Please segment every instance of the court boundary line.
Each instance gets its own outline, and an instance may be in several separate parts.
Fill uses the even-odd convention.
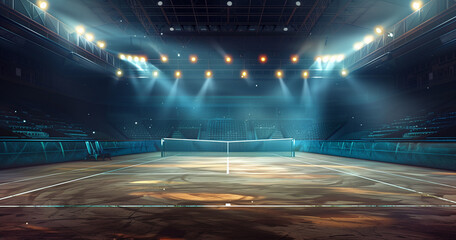
[[[455,204],[456,204],[456,201],[441,197],[435,196],[436,195],[426,193],[409,188],[386,182],[368,177],[363,176],[358,174],[342,171],[328,167],[321,166],[310,163],[305,161],[293,159],[292,158],[280,156],[280,157],[290,159],[299,162],[309,164],[309,165],[330,170],[337,172],[342,173],[360,178],[371,181],[379,183],[407,191],[416,193],[422,196],[429,197],[430,197]]]
[[[369,168],[357,165],[343,164],[332,161],[326,160],[324,160],[320,158],[313,158],[306,156],[300,156],[297,154],[294,158],[298,158],[310,160],[315,160],[321,162],[325,162],[341,166],[357,168],[362,170],[366,170],[368,171],[382,173],[388,175],[395,176],[408,179],[419,181],[431,184],[438,185],[443,187],[447,187],[456,189],[456,186],[450,185],[449,184],[432,181],[418,178],[410,176],[407,176],[380,170],[370,169]],[[375,161],[375,162],[388,164],[390,162],[383,162]],[[324,155],[322,156],[338,157],[340,156]],[[372,162],[374,161],[361,159],[359,160]],[[300,153],[304,154],[307,152],[302,152]],[[321,156],[323,155],[321,154],[315,154]],[[347,158],[345,157],[340,157],[343,158]],[[279,173],[274,173],[277,174],[281,174]],[[412,167],[416,167],[418,166],[414,166]],[[260,174],[262,173],[257,173]]]
[[[354,204],[325,204],[321,205],[311,204],[279,205],[281,204],[273,205],[267,205],[269,204],[261,205],[223,205],[219,204],[209,205],[202,204],[200,205],[151,205],[129,204],[108,204],[104,205],[0,205],[0,209],[3,208],[456,208],[456,204],[441,205],[435,204],[426,204],[418,205],[414,204],[394,205],[376,205]]]
[[[456,190],[456,186],[450,185],[448,184],[431,181],[426,180],[408,176],[401,175],[384,171],[379,170],[371,169],[364,167],[356,165],[346,165],[330,161],[326,160],[318,159],[320,158],[314,159],[309,157],[301,156],[297,156],[297,158],[304,158],[308,160],[314,160],[322,162],[326,162],[341,166],[344,166],[357,168],[369,171],[383,173],[389,175],[405,178],[420,181],[425,182],[431,184],[438,185],[446,187],[455,188]],[[366,161],[370,161],[368,160],[363,160]],[[384,163],[386,162],[382,162],[380,163]]]
[[[204,172],[198,173],[194,172],[184,173],[140,173],[127,172],[123,173],[105,173],[108,175],[131,175],[135,174],[140,175],[218,175],[222,174],[223,175],[227,175],[226,173],[216,172],[212,173]],[[237,175],[235,174],[242,175],[242,174],[249,175],[303,175],[307,174],[304,172],[300,172],[280,173],[267,173],[259,172],[261,173],[253,172],[252,173],[246,172],[238,172],[234,171],[234,173],[231,169],[230,174]]]
[[[0,205],[0,208],[23,208],[27,207],[31,208],[60,207],[132,207],[222,207],[226,208],[259,207],[279,207],[290,208],[295,207],[299,208],[322,207],[343,207],[347,208],[352,207],[352,208],[361,207],[433,207],[456,207],[456,201],[426,193],[409,188],[386,182],[357,174],[315,164],[301,160],[297,160],[293,158],[277,155],[277,156],[299,162],[311,165],[311,166],[321,168],[349,175],[401,189],[419,194],[423,196],[432,197],[444,201],[454,203],[450,205],[426,204],[412,205],[343,205],[314,205],[310,204],[306,205],[297,204],[291,205],[232,205],[228,206],[224,205],[127,205],[69,205]],[[164,160],[173,156],[169,156],[139,163],[124,167],[82,177],[69,180],[46,186],[11,195],[0,198],[0,201],[27,194],[78,181],[126,169],[141,165]],[[122,162],[138,160],[146,157],[142,157],[134,159],[123,161]],[[106,164],[103,166],[116,164]],[[76,171],[75,169],[70,171]]]
[[[149,158],[147,157],[139,157],[141,158],[136,158],[108,164],[99,165],[91,167],[75,169],[67,171],[55,173],[44,175],[28,178],[21,179],[7,182],[0,183],[0,186],[6,185],[14,183],[23,182],[38,179],[53,176],[59,175],[67,173],[85,170],[99,167],[108,166],[112,165],[126,162],[130,162],[146,158]],[[74,163],[79,161],[69,161],[67,162],[61,162],[64,163]],[[9,170],[7,169],[4,169],[1,171],[5,170]],[[36,166],[34,167],[38,167],[40,166]]]
[[[163,160],[169,157],[164,157],[162,158],[156,159],[136,164],[131,165],[126,167],[119,168],[99,173],[86,176],[73,179],[42,187],[18,193],[3,197],[0,197],[0,201],[4,200],[23,195],[47,189],[58,186],[64,185],[66,184],[75,182],[86,179],[91,178],[102,175],[105,173],[113,172],[117,171],[134,167],[140,165]]]

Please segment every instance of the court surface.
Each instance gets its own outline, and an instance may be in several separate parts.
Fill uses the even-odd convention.
[[[159,152],[115,157],[112,161],[82,161],[4,170],[0,171],[0,239],[78,238],[91,239],[122,239],[126,238],[169,239],[403,239],[453,239],[456,234],[456,172],[298,152],[295,158],[277,156],[273,157],[239,157],[173,156],[161,158]]]

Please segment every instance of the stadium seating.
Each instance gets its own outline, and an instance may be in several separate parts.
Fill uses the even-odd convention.
[[[198,139],[200,135],[200,131],[203,129],[206,129],[207,122],[203,120],[181,120],[183,121],[179,121],[177,131],[182,134],[182,138],[189,139]]]
[[[274,139],[283,138],[283,135],[279,127],[278,121],[274,120],[252,120],[250,121],[249,122],[250,128],[253,129],[254,135],[255,135],[255,139]]]
[[[123,119],[117,119],[114,124],[115,124],[122,134],[128,139],[152,139],[152,137],[149,133],[149,130],[144,125],[142,121],[135,121],[129,120],[127,118]]]
[[[284,137],[289,137],[302,140],[308,140],[317,139],[324,140],[329,138],[343,123],[337,122],[319,122],[317,123],[310,120],[282,120],[281,123],[282,130]]]
[[[131,114],[109,117],[114,120],[94,128],[95,123],[87,122],[83,124],[61,118],[57,118],[38,109],[24,109],[16,107],[1,107],[0,112],[0,137],[5,138],[67,139],[86,139],[109,140],[113,139],[132,140],[156,140],[168,137],[190,139],[233,140],[268,139],[293,138],[300,140],[319,140],[406,139],[410,140],[427,139],[452,139],[456,132],[456,111],[446,107],[434,112],[429,112],[424,109],[414,115],[410,115],[385,123],[346,128],[346,122],[342,120],[336,121],[316,121],[308,119],[251,119],[245,120],[237,118],[211,118],[203,120],[188,119],[184,120],[174,119],[170,120],[156,119],[149,119]],[[222,110],[218,110],[217,115],[230,115]],[[103,129],[95,131],[91,129]]]
[[[84,130],[82,125],[67,122],[63,120],[51,117],[51,116],[35,110],[34,111],[16,110],[13,111],[4,109],[0,111],[0,126],[3,130],[3,137],[33,138],[53,138],[86,139],[90,136]]]
[[[146,120],[142,122],[148,127],[146,129],[148,133],[149,137],[148,139],[159,139],[172,136],[172,133],[176,127],[177,122],[176,121],[156,120]]]
[[[391,138],[414,139],[421,139],[431,137],[446,137],[445,130],[446,129],[456,126],[456,112],[437,113],[433,112],[414,116],[409,116],[396,120],[391,123],[385,125],[379,129],[373,129],[367,138]]]
[[[208,139],[215,140],[245,140],[247,133],[246,123],[243,121],[237,120],[216,119],[208,121]]]

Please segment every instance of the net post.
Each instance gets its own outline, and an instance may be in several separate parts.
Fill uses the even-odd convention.
[[[291,152],[292,157],[295,157],[295,140],[293,137],[292,141],[292,145]]]
[[[164,157],[164,140],[162,137],[161,142],[161,157]]]
[[[229,157],[230,153],[229,146],[229,141],[227,141],[227,169],[226,173],[229,174]]]
[[[227,157],[229,157],[230,153],[230,148],[229,150],[230,146],[228,141],[227,143]]]

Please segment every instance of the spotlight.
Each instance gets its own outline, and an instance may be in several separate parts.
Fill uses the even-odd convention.
[[[335,55],[331,56],[330,60],[331,62],[335,62],[337,58],[337,57],[338,56]]]
[[[374,37],[371,35],[367,35],[366,37],[365,35],[364,42],[366,44],[368,44],[374,41]]]
[[[48,8],[48,2],[43,0],[39,0],[41,1],[38,1],[38,5],[40,9],[45,10],[49,9]]]
[[[395,37],[394,36],[394,33],[390,32],[389,32],[387,36],[391,38]]]
[[[207,78],[211,78],[212,76],[212,71],[208,70],[205,72],[206,79]]]
[[[164,63],[168,62],[168,57],[165,55],[161,55],[161,61]]]
[[[106,43],[103,41],[98,41],[97,44],[99,48],[104,49],[106,47]]]
[[[307,79],[309,76],[309,72],[306,70],[305,69],[302,73],[302,77],[305,79]]]
[[[84,34],[85,30],[86,29],[82,26],[77,26],[75,29],[78,35],[80,35]]]
[[[120,77],[124,74],[123,73],[121,69],[119,69],[116,71],[116,75],[119,77]]]
[[[85,39],[90,42],[92,42],[94,39],[94,35],[90,33],[88,33],[85,35]]]
[[[231,64],[232,62],[232,57],[230,55],[226,55],[225,57],[225,61],[227,64]]]
[[[344,77],[348,76],[348,70],[344,69],[342,69],[341,72],[341,76]]]
[[[282,78],[283,76],[283,71],[281,70],[277,70],[276,73],[276,77],[278,78]]]
[[[227,1],[227,6],[232,6],[233,2],[232,4],[232,1]]]
[[[242,72],[241,70],[241,78],[247,78],[248,76],[248,71],[247,70],[243,70]]]
[[[174,31],[175,30],[174,27],[170,27],[170,31]]]
[[[291,62],[293,63],[297,63],[299,60],[299,56],[297,55],[292,55],[291,58]]]
[[[121,60],[125,60],[126,58],[127,57],[123,54],[120,54],[119,57]]]
[[[301,6],[301,2],[300,1],[296,1],[296,6],[299,6],[297,7]]]
[[[260,55],[259,58],[260,63],[264,63],[263,64],[267,62],[267,56],[265,55]]]
[[[330,59],[330,57],[328,56],[324,56],[322,59],[324,63],[328,62]]]
[[[128,61],[132,61],[133,59],[131,55],[128,55],[127,58]]]
[[[341,54],[339,55],[338,55],[336,60],[337,62],[341,62],[345,59],[345,55]]]
[[[321,62],[322,61],[322,57],[320,56],[319,56],[315,58],[316,61]]]
[[[146,61],[146,57],[140,57],[140,62],[145,63]]]
[[[359,50],[363,48],[364,46],[363,42],[358,42],[356,43],[355,43],[353,47],[355,51],[356,50]]]
[[[288,31],[288,28],[286,27],[284,27],[283,30],[283,31],[287,32],[285,31]]]
[[[181,71],[177,70],[176,72],[175,70],[175,78],[178,79],[182,77],[182,75]]]
[[[191,63],[196,63],[198,59],[196,55],[190,55],[190,57],[189,58]]]
[[[139,61],[139,57],[138,56],[134,56],[134,58],[133,58],[135,62],[138,62]]]
[[[419,8],[420,10],[422,6],[422,2],[420,1],[413,1],[411,5],[412,9],[415,11],[419,10]]]
[[[378,25],[375,29],[375,33],[378,35],[382,35],[384,32],[384,31],[383,27],[379,26]]]
[[[159,74],[158,71],[154,71],[153,73],[153,77],[158,77]]]
[[[163,4],[163,2],[162,1],[158,1],[157,5],[160,6],[164,5]]]

